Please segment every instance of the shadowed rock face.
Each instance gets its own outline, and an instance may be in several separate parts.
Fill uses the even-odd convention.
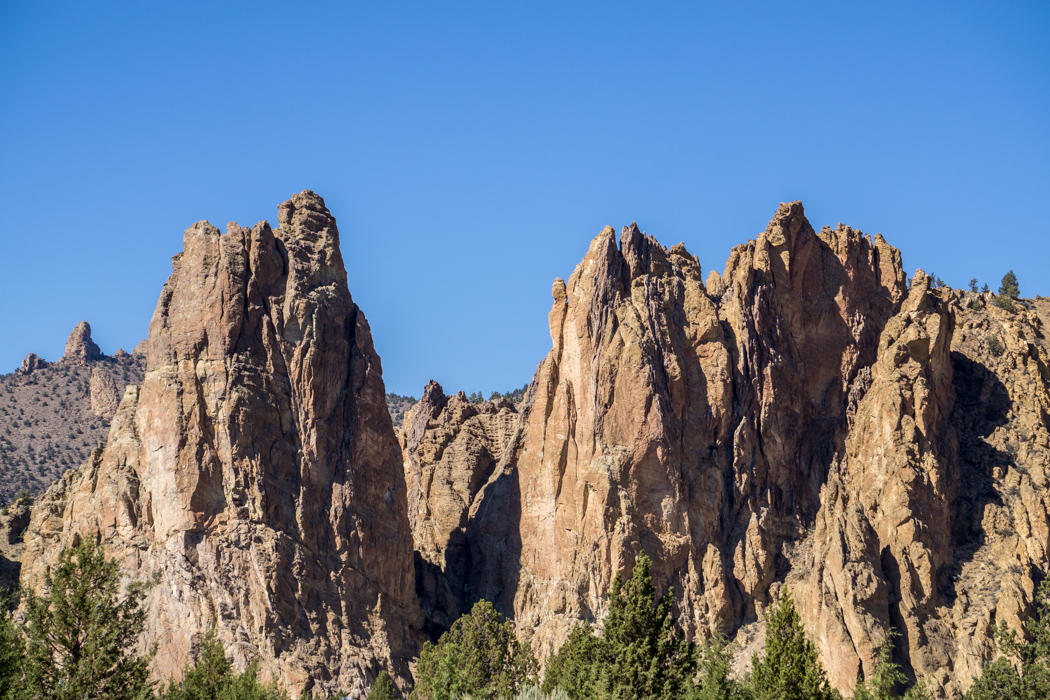
[[[901,633],[894,656],[911,676],[924,678],[937,695],[958,697],[991,654],[990,625],[1002,618],[1014,625],[1030,603],[1035,579],[1047,570],[1048,380],[1044,307],[1020,304],[1013,314],[987,305],[991,298],[934,289],[920,270],[908,292],[898,250],[842,225],[814,232],[798,203],[783,205],[758,239],[733,249],[723,275],[713,271],[703,283],[699,264],[681,245],[666,249],[631,225],[617,239],[609,227],[598,236],[568,282],[555,280],[550,323],[553,349],[539,367],[499,464],[460,472],[461,482],[485,482],[471,498],[466,518],[466,569],[458,573],[446,558],[445,579],[467,579],[457,606],[487,597],[515,619],[520,632],[544,658],[579,620],[601,619],[613,575],[629,571],[639,551],[650,554],[659,587],[673,586],[682,623],[695,635],[721,624],[746,645],[761,633],[753,624],[783,585],[792,591],[835,685],[846,690],[872,669],[874,651],[890,625]],[[466,452],[479,448],[455,422],[416,425],[410,444],[426,444],[430,432]],[[423,504],[410,511],[417,534],[446,496],[420,489]],[[426,474],[442,461],[417,450],[411,473]],[[1006,348],[1000,356],[989,352],[991,334]]]
[[[62,548],[85,536],[101,540],[134,579],[161,574],[149,598],[146,644],[159,643],[154,669],[158,677],[178,674],[201,635],[214,625],[239,666],[258,656],[264,673],[294,691],[364,688],[382,666],[405,680],[421,615],[414,594],[412,547],[400,451],[385,404],[381,369],[367,322],[349,294],[334,221],[320,197],[306,190],[280,206],[278,230],[263,222],[250,229],[230,224],[225,236],[205,221],[189,228],[149,327],[146,378],[123,394],[104,449],[97,449],[82,470],[70,472],[39,500],[26,535],[22,582],[35,585]]]

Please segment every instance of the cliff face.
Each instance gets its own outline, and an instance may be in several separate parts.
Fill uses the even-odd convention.
[[[466,533],[466,563],[446,558],[442,575],[468,583],[448,590],[460,609],[479,597],[496,601],[544,658],[579,620],[601,619],[612,577],[647,552],[660,589],[673,585],[682,623],[695,635],[714,627],[749,631],[781,584],[792,591],[836,685],[846,690],[871,669],[875,649],[890,626],[900,633],[894,657],[942,697],[957,697],[993,652],[989,626],[1002,619],[1014,624],[1031,603],[1033,580],[1047,570],[1047,359],[1042,306],[1019,303],[1013,313],[993,307],[989,297],[937,289],[920,270],[908,290],[898,250],[842,225],[816,233],[796,203],[782,206],[758,239],[733,250],[723,274],[711,273],[704,284],[698,263],[681,245],[666,249],[631,225],[617,239],[608,227],[598,236],[567,283],[555,280],[550,321],[553,349],[538,369],[500,462],[460,461],[459,482],[485,484],[457,502],[449,520]],[[460,422],[416,424],[410,444],[458,442],[461,453],[483,450]],[[418,535],[448,500],[446,492],[420,490],[421,504],[410,511],[420,553],[426,549]],[[440,460],[419,449],[405,460],[410,477],[440,470]]]
[[[159,677],[178,674],[197,640],[213,625],[239,665],[260,657],[263,671],[294,691],[363,687],[382,666],[406,679],[420,616],[414,593],[411,537],[401,456],[387,409],[379,359],[374,350],[368,324],[349,294],[335,223],[320,197],[306,190],[280,206],[278,230],[263,222],[250,229],[231,224],[225,236],[204,221],[188,229],[150,324],[144,381],[124,393],[104,447],[95,450],[86,465],[53,485],[35,506],[26,537],[21,582],[34,585],[62,548],[82,537],[100,539],[134,579],[161,575],[148,600],[148,625],[143,644],[159,643],[154,670]]]

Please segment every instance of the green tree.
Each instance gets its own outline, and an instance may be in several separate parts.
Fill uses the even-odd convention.
[[[212,628],[206,635],[192,662],[187,664],[180,682],[170,684],[160,696],[162,700],[279,700],[287,697],[274,684],[266,685],[259,682],[257,662],[251,663],[243,673],[236,673],[226,655],[224,647]]]
[[[381,670],[367,696],[367,700],[396,700],[399,696],[390,674],[385,670]]]
[[[601,670],[607,666],[609,658],[601,638],[595,634],[591,625],[587,623],[575,627],[557,652],[549,658],[546,666],[542,691],[549,694],[560,688],[565,691],[571,700],[583,700],[598,696],[601,678]]]
[[[1034,603],[1035,611],[1033,616],[1025,622],[1025,637],[1020,637],[1002,622],[995,630],[997,644],[1002,656],[984,666],[981,676],[976,679],[966,695],[966,700],[994,700],[1009,698],[1013,700],[1027,700],[1044,699],[1050,697],[1050,579],[1045,579],[1037,590]]]
[[[1002,279],[998,295],[1012,299],[1015,299],[1019,297],[1019,289],[1017,277],[1011,269]]]
[[[145,612],[141,604],[151,583],[134,582],[127,585],[124,597],[120,596],[120,565],[115,561],[107,561],[102,547],[85,540],[75,547],[64,550],[54,571],[46,575],[43,596],[28,590],[26,598],[26,693],[29,698],[61,700],[128,700],[150,697],[152,690],[148,669],[149,657],[136,654],[134,649],[144,625]]]
[[[479,699],[497,698],[516,694],[527,685],[535,682],[538,664],[529,647],[517,641],[512,623],[507,620],[487,601],[482,600],[475,604],[470,613],[457,619],[449,630],[443,634],[436,645],[426,641],[419,658],[416,670],[417,679],[411,697],[420,700],[448,700],[466,695]]]
[[[651,575],[651,559],[642,553],[634,566],[631,579],[624,583],[618,574],[614,579],[610,596],[609,611],[604,621],[602,638],[609,656],[605,677],[607,694],[640,699],[670,700],[679,698],[689,685],[697,667],[693,645],[686,641],[672,613],[673,593],[672,587],[657,601]]]
[[[15,624],[11,616],[6,599],[0,598],[0,700],[14,700],[21,697],[23,671],[25,651],[23,638]]]
[[[895,691],[906,683],[907,678],[896,663],[892,661],[893,643],[898,633],[891,627],[884,636],[879,646],[874,671],[871,678],[859,682],[854,693],[853,700],[896,700],[902,697]],[[908,690],[903,696],[903,700],[928,700],[929,696],[921,681]]]
[[[768,610],[765,617],[765,654],[762,658],[756,654],[752,661],[751,688],[757,700],[828,700],[838,695],[829,686],[814,646],[805,636],[800,617],[789,593],[785,592],[779,603]]]
[[[694,690],[688,697],[692,700],[748,700],[751,696],[747,688],[737,680],[730,677],[733,656],[725,637],[720,631],[716,631],[711,637],[702,644],[699,650],[699,678]]]
[[[971,278],[969,283],[969,287],[970,291],[975,293],[978,292],[978,282],[977,278]]]

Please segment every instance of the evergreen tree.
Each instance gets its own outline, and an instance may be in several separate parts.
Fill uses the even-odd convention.
[[[725,637],[720,631],[716,631],[699,649],[699,679],[693,691],[688,697],[692,700],[748,700],[751,696],[746,687],[737,680],[730,678],[731,665],[733,657]]]
[[[975,681],[966,695],[966,700],[996,700],[1003,698],[1030,700],[1050,698],[1050,579],[1045,579],[1035,594],[1035,615],[1025,622],[1026,639],[1018,637],[1015,631],[1009,630],[1003,622],[996,629],[996,639],[1003,656],[985,665],[980,676]]]
[[[436,645],[426,641],[418,660],[416,670],[417,681],[411,697],[417,700],[449,700],[467,695],[479,700],[514,695],[526,686],[535,682],[538,664],[529,647],[517,641],[512,623],[507,620],[487,601],[482,600],[475,604],[471,612],[455,621],[449,631],[443,634]]]
[[[120,598],[120,567],[116,561],[107,561],[102,548],[84,539],[78,546],[62,552],[57,567],[45,576],[45,593],[39,596],[30,590],[26,598],[26,693],[28,698],[62,700],[130,700],[150,697],[152,689],[148,669],[148,658],[135,653],[134,648],[144,626],[145,612],[141,604],[151,583],[134,582],[128,585],[124,597]]]
[[[999,295],[1007,298],[1014,299],[1019,298],[1019,289],[1017,277],[1011,269],[1002,279],[999,291]]]
[[[367,700],[396,700],[399,696],[390,674],[385,670],[381,670],[367,696]]]
[[[901,697],[895,691],[908,680],[897,664],[892,661],[893,642],[897,635],[894,629],[890,627],[879,646],[874,672],[871,678],[858,683],[852,700],[896,700]],[[921,682],[907,691],[903,697],[904,700],[928,700],[929,696]]]
[[[609,659],[601,638],[595,635],[591,625],[586,623],[575,627],[557,652],[549,658],[546,666],[542,691],[549,694],[560,688],[565,691],[571,700],[584,700],[598,696],[602,670],[607,666]]]
[[[752,662],[751,688],[757,700],[829,700],[839,695],[828,686],[825,674],[813,645],[805,636],[800,617],[789,593],[785,592],[776,606],[767,611],[765,619],[765,656],[759,657],[756,653]]]
[[[11,617],[6,599],[0,598],[0,700],[14,700],[21,697],[23,668],[25,651],[23,639]]]
[[[602,638],[609,658],[604,680],[607,694],[638,699],[677,700],[690,685],[697,666],[693,646],[685,640],[672,614],[673,589],[669,589],[657,602],[650,571],[651,559],[642,553],[634,566],[631,579],[624,583],[618,574],[614,579],[610,596],[609,611],[604,621]]]
[[[162,700],[279,700],[287,696],[277,690],[275,685],[263,685],[258,680],[258,667],[255,661],[242,674],[236,673],[226,655],[224,647],[213,629],[207,633],[193,662],[184,669],[182,682],[170,684],[160,696]]]
[[[978,292],[978,282],[977,278],[972,278],[969,283],[969,287],[970,291],[975,293]]]

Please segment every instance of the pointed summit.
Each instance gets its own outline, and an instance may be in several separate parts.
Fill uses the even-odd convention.
[[[98,345],[91,340],[91,327],[85,320],[76,325],[68,338],[62,360],[69,362],[81,363],[101,357],[102,353]]]

